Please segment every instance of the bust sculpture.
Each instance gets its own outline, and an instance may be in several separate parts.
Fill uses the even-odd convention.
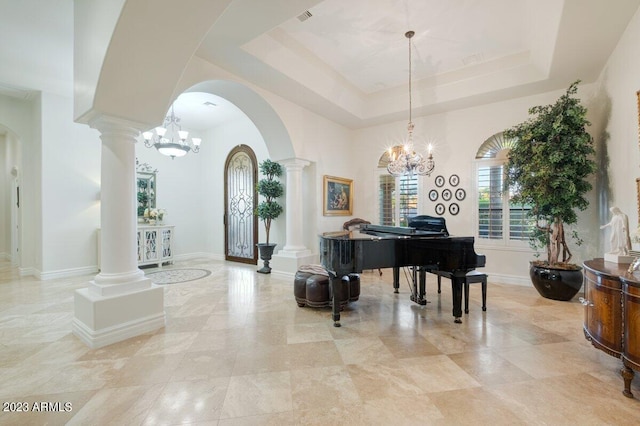
[[[610,211],[613,215],[610,222],[600,227],[600,229],[611,228],[610,245],[610,249],[605,256],[605,260],[612,261],[616,261],[616,263],[628,263],[634,259],[629,259],[629,251],[631,248],[631,243],[629,233],[628,217],[617,207],[611,207]]]

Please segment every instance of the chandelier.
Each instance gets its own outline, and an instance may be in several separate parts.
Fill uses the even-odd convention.
[[[180,118],[176,117],[174,113],[174,107],[172,103],[170,115],[165,117],[163,126],[154,128],[155,132],[151,131],[143,132],[144,144],[147,148],[155,147],[161,154],[168,156],[172,158],[185,156],[190,150],[197,154],[200,149],[201,139],[193,137],[189,141],[187,131],[182,130],[180,123]]]
[[[435,162],[433,159],[431,144],[428,148],[428,157],[425,159],[421,154],[416,152],[413,147],[413,136],[414,124],[412,121],[412,59],[411,39],[415,33],[414,31],[409,31],[404,34],[409,42],[409,110],[408,133],[407,142],[401,147],[397,146],[389,149],[388,153],[390,161],[387,166],[387,170],[391,175],[396,176],[408,175],[412,176],[415,174],[429,176],[433,171],[435,167]]]

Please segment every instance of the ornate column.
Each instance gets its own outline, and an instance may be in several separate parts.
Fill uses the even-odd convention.
[[[101,272],[89,283],[87,288],[77,290],[75,296],[75,317],[73,321],[73,333],[92,348],[102,347],[164,326],[163,289],[153,284],[137,266],[137,229],[135,181],[135,144],[139,130],[132,123],[109,117],[100,117],[91,121],[90,126],[100,131],[102,143],[101,171]]]
[[[315,257],[309,249],[305,247],[303,239],[304,234],[303,211],[304,197],[302,185],[302,170],[311,163],[306,160],[294,158],[277,161],[286,168],[286,179],[285,194],[286,202],[285,206],[286,216],[286,242],[284,247],[277,254],[273,256],[273,268],[281,272],[294,273],[301,264],[308,263],[312,263]]]

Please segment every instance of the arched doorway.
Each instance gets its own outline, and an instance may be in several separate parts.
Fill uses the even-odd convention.
[[[257,201],[257,193],[255,189],[257,184],[257,160],[253,151],[248,145],[237,145],[229,154],[225,163],[224,172],[225,180],[224,184],[225,212],[224,218],[225,236],[225,260],[247,263],[257,264],[258,254],[256,245],[258,237],[258,219],[254,212]]]

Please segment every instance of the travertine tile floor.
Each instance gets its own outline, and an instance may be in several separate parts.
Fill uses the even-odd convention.
[[[257,274],[255,266],[211,261],[189,261],[164,268],[205,268],[213,273],[197,281],[165,285],[166,328],[94,351],[71,334],[74,289],[85,287],[91,276],[41,282],[29,277],[21,277],[5,262],[0,264],[0,394],[3,407],[0,418],[1,425],[168,425],[187,424],[210,425],[389,425],[631,425],[640,424],[640,401],[623,397],[619,361],[593,348],[582,332],[582,306],[577,302],[556,302],[540,298],[533,288],[489,283],[487,313],[480,309],[480,286],[471,285],[471,311],[460,324],[453,324],[449,283],[438,296],[433,277],[428,281],[428,305],[423,308],[410,302],[408,286],[403,283],[400,295],[393,294],[388,269],[380,279],[376,271],[363,272],[361,298],[342,313],[342,328],[333,328],[329,309],[299,308],[294,301],[291,277]],[[35,402],[59,403],[60,412],[5,412],[18,403],[32,410]],[[635,378],[631,388],[640,399],[640,378]]]

